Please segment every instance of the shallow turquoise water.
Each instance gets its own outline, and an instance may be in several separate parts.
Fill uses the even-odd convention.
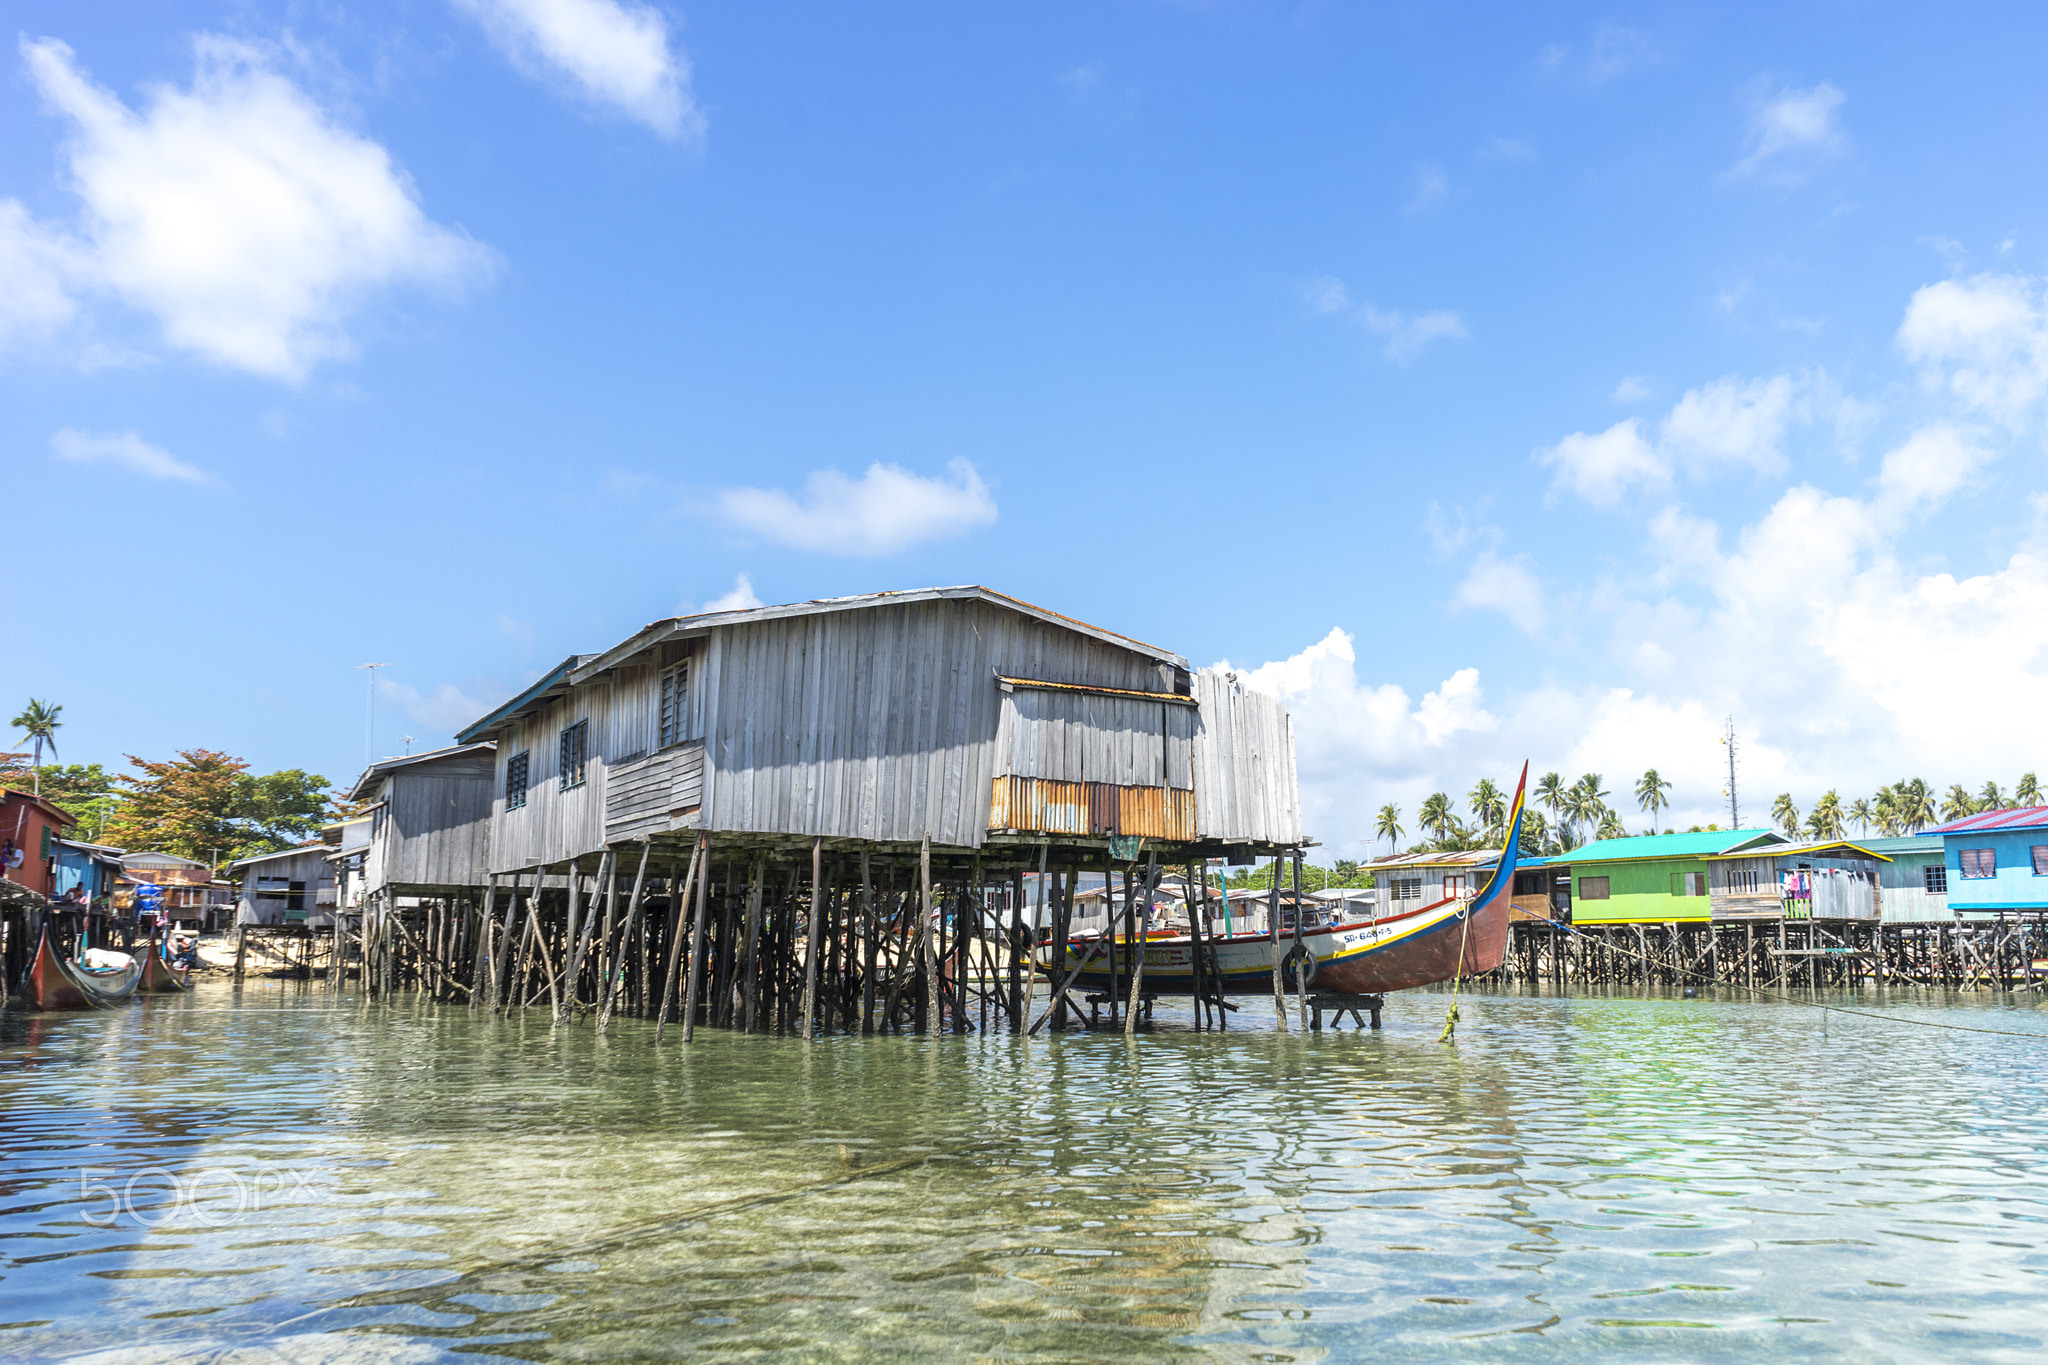
[[[2048,1326],[2048,1005],[1869,992],[1852,1003],[1918,1019],[2039,1034],[2039,1040],[1916,1027],[1739,999],[1466,994],[1456,1045],[1439,1045],[1443,996],[1397,996],[1382,1033],[1275,1034],[1254,1001],[1227,1035],[1164,1028],[1130,1046],[1119,1036],[779,1040],[704,1033],[688,1050],[628,1020],[609,1036],[425,1005],[374,1006],[301,984],[208,985],[99,1016],[0,1016],[0,1358],[163,1360],[707,1359],[1076,1361],[1649,1358],[1721,1360],[2041,1360]]]

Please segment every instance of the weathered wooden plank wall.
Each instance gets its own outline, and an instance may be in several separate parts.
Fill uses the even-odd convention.
[[[1279,699],[1247,688],[1230,673],[1207,668],[1194,673],[1192,691],[1199,705],[1192,743],[1195,793],[1200,831],[1204,838],[1289,844],[1303,839],[1291,721]]]

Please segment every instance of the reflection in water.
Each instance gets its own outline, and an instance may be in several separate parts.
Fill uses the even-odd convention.
[[[2043,1343],[2048,1205],[2048,1022],[2035,1006],[1894,996],[1878,1006],[1922,1018],[2042,1031],[2043,1043],[1837,1018],[1741,1000],[1470,995],[1455,1047],[1436,1043],[1442,1001],[1402,996],[1383,1034],[1197,1034],[1168,1026],[1132,1046],[1119,1036],[778,1040],[703,1033],[688,1050],[620,1020],[610,1036],[426,1005],[374,1007],[294,983],[214,985],[89,1017],[0,1015],[0,1356],[313,1360],[664,1357],[884,1360],[1377,1360],[1556,1353],[1865,1359],[1961,1350],[1976,1359],[2035,1358]]]

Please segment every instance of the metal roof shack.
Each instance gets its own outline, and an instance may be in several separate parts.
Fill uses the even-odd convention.
[[[1948,907],[1954,916],[1977,913],[2048,915],[2048,805],[1986,811],[1933,827],[1924,833],[1942,839]]]
[[[823,839],[827,850],[931,845],[937,857],[1028,855],[1049,841],[1100,856],[1143,840],[1165,860],[1275,852],[1302,842],[1290,724],[1280,703],[1215,670],[1191,671],[1183,656],[978,585],[871,594],[659,620],[600,654],[572,657],[527,691],[460,732],[461,743],[497,742],[488,865],[497,875],[553,867],[641,839],[680,848],[704,832],[726,849],[793,852]]]
[[[469,742],[371,763],[347,792],[349,802],[367,802],[370,819],[361,864],[363,893],[414,896],[440,896],[481,890],[487,879],[496,752],[491,742]],[[330,856],[333,847],[322,844],[320,854]],[[347,835],[346,821],[336,834]]]

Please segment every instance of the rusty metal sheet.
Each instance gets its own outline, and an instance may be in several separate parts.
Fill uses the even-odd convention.
[[[1006,775],[994,779],[989,830],[1056,834],[1141,836],[1174,841],[1193,841],[1197,836],[1196,805],[1193,791],[1169,788],[1060,781]]]

